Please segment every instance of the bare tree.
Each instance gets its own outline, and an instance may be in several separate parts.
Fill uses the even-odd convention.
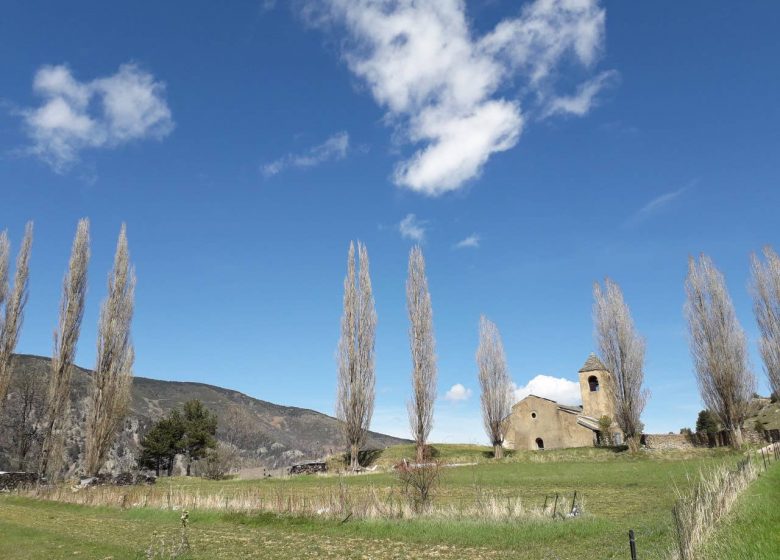
[[[752,271],[751,291],[754,299],[754,311],[761,335],[759,342],[759,346],[772,394],[780,396],[780,258],[772,248],[768,246],[763,251],[765,258],[764,264],[754,253],[751,257]]]
[[[109,295],[103,303],[100,316],[97,346],[97,362],[93,378],[86,427],[85,454],[85,470],[88,475],[96,476],[105,462],[118,430],[125,418],[130,402],[134,353],[130,331],[134,307],[135,274],[130,262],[125,224],[120,231],[113,266],[108,282]]]
[[[13,374],[7,403],[0,416],[4,430],[0,431],[0,437],[3,437],[2,445],[8,449],[18,470],[25,471],[36,456],[40,443],[41,415],[44,409],[45,403],[46,381],[44,373],[35,370],[29,371],[20,367],[12,367]],[[18,358],[14,356],[11,364]]]
[[[52,369],[47,396],[47,409],[39,467],[40,474],[45,476],[57,463],[57,458],[63,446],[63,431],[67,424],[73,363],[82,322],[87,285],[87,268],[90,255],[89,242],[89,222],[86,218],[79,221],[72,247],[68,270],[64,278],[58,327],[54,335],[54,350],[52,360]]]
[[[338,349],[339,361],[336,413],[338,419],[342,421],[343,430],[350,454],[350,468],[354,470],[359,467],[358,458],[360,448],[364,443],[373,412],[375,388],[374,353],[375,340],[376,316],[369,272],[369,261],[365,246],[358,241],[358,252],[359,268],[357,280],[355,273],[355,254],[353,242],[349,246],[347,274],[344,283],[343,313],[341,324],[341,336]]]
[[[647,400],[647,393],[642,388],[644,373],[643,369],[645,350],[645,342],[636,329],[620,288],[615,282],[606,278],[603,291],[599,283],[594,284],[593,292],[594,296],[593,315],[596,338],[602,360],[612,375],[608,390],[614,405],[615,420],[625,436],[630,449],[637,452],[642,429],[641,415]]]
[[[479,326],[479,344],[476,356],[481,392],[481,402],[483,421],[486,432],[494,448],[494,456],[497,460],[503,457],[503,443],[505,438],[507,426],[507,419],[511,412],[511,382],[508,371],[504,349],[500,334],[495,324],[482,315]]]
[[[407,305],[410,323],[409,335],[412,358],[412,400],[407,404],[411,431],[416,442],[417,463],[421,463],[424,459],[425,446],[433,424],[433,413],[436,394],[436,382],[437,372],[431,301],[426,278],[424,257],[420,246],[414,246],[410,252],[406,287],[407,297]]]
[[[2,411],[11,379],[11,362],[16,346],[23,321],[24,311],[28,295],[29,261],[33,235],[33,222],[28,222],[25,229],[25,234],[17,257],[13,289],[8,300],[5,305],[4,317],[0,318],[0,411]],[[7,285],[7,265],[0,265],[6,272],[0,271],[0,282]],[[7,246],[3,257],[4,248],[0,248],[0,259],[5,258],[7,264]],[[0,245],[7,242],[7,237],[4,241],[0,240]],[[7,293],[4,286],[0,291]],[[0,293],[0,298],[5,294]],[[6,278],[1,277],[6,274]]]
[[[742,444],[741,426],[746,416],[749,402],[755,387],[755,378],[749,367],[744,333],[737,320],[731,299],[727,291],[724,278],[707,255],[701,255],[698,262],[691,256],[686,281],[687,300],[685,306],[685,313],[688,321],[690,345],[699,389],[703,402],[718,418],[730,435],[731,444],[736,447]]]

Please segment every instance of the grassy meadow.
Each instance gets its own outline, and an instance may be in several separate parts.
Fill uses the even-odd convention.
[[[488,459],[489,449],[475,446],[437,445],[438,458],[459,466],[445,469],[434,501],[440,515],[367,517],[342,515],[366,496],[381,501],[398,494],[398,482],[389,467],[405,456],[413,456],[411,445],[389,448],[373,459],[378,467],[375,473],[346,476],[309,476],[255,480],[208,481],[191,478],[161,479],[154,487],[106,488],[75,492],[65,487],[50,500],[5,495],[0,501],[0,558],[144,558],[150,545],[163,539],[170,544],[179,539],[179,510],[190,509],[190,522],[187,535],[191,548],[187,558],[370,558],[378,560],[397,558],[491,558],[558,559],[581,558],[584,551],[598,551],[598,558],[628,558],[627,530],[634,529],[642,559],[665,558],[673,544],[671,511],[676,488],[686,488],[701,470],[737,461],[739,455],[723,449],[700,449],[683,452],[642,452],[636,455],[604,449],[586,449],[515,453],[498,463]],[[300,509],[304,503],[315,504],[318,497],[346,501],[348,507],[334,515],[321,515]],[[552,503],[558,495],[558,511],[568,512],[575,494],[583,515],[574,519],[552,518]],[[476,503],[490,503],[485,515],[462,514]]]

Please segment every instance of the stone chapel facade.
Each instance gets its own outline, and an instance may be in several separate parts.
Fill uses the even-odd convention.
[[[613,421],[611,429],[613,441],[617,444],[623,443],[622,434],[614,421],[614,408],[608,391],[612,384],[611,375],[604,364],[592,353],[578,373],[582,400],[582,405],[569,405],[533,395],[526,397],[514,405],[508,419],[509,425],[505,442],[505,446],[510,449],[527,450],[593,446],[603,441],[604,436],[600,433],[599,420],[602,416],[609,416]]]

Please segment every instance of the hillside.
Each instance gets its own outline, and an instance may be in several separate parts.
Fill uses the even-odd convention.
[[[244,456],[268,467],[288,465],[302,459],[316,458],[344,448],[337,419],[313,410],[280,405],[253,398],[236,391],[202,383],[165,381],[135,376],[133,383],[131,409],[111,466],[118,462],[125,466],[129,464],[137,453],[139,439],[152,423],[172,409],[191,399],[199,399],[220,418],[218,438],[236,443],[242,450]],[[89,383],[90,370],[74,366],[71,406],[72,427],[69,434],[68,453],[71,462],[75,463],[79,455]],[[50,359],[32,355],[16,355],[13,364],[15,380],[33,379],[38,381],[37,407],[40,402],[50,368]],[[16,468],[9,456],[11,430],[3,430],[5,437],[0,438],[0,468]],[[406,442],[402,439],[371,432],[366,447],[379,448]],[[20,386],[17,380],[12,389],[11,402],[18,401]],[[3,426],[10,426],[6,418]]]

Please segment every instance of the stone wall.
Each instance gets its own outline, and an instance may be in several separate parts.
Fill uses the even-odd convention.
[[[713,447],[728,446],[728,433],[723,432],[712,434],[700,433],[686,434],[643,434],[643,442],[648,449],[657,449],[661,450],[670,449],[687,449],[695,447]],[[743,429],[742,434],[745,443],[762,444],[767,442],[767,434],[749,429]]]
[[[645,434],[643,437],[645,445],[649,449],[665,450],[680,449],[688,449],[696,447],[690,437],[684,434]]]
[[[0,472],[0,491],[9,491],[21,487],[34,484],[38,481],[38,476],[36,473],[20,472]]]

